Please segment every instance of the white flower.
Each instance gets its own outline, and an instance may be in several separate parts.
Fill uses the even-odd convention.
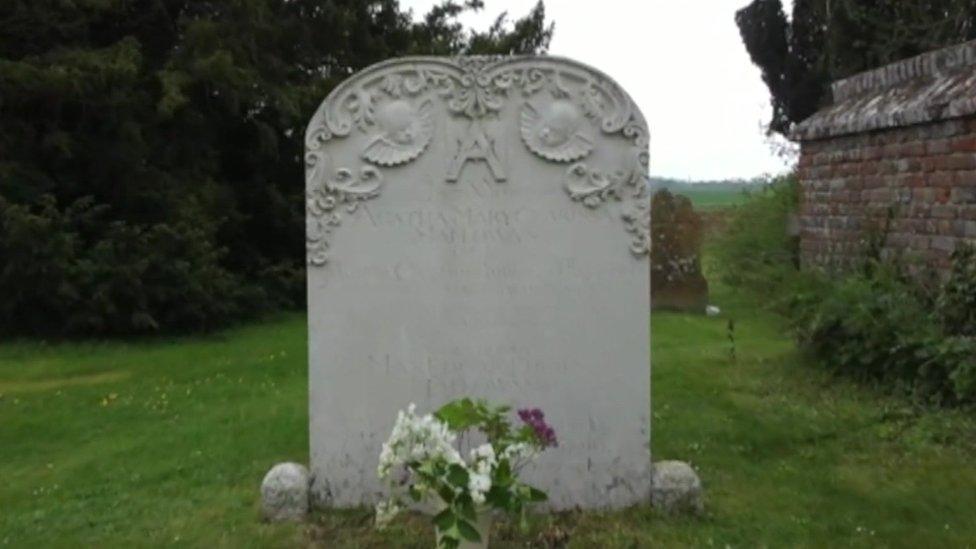
[[[469,478],[468,489],[475,504],[483,504],[485,501],[487,492],[491,489],[491,479],[490,475],[476,472],[469,472]]]
[[[386,480],[395,468],[410,462],[419,462],[443,460],[450,464],[464,464],[454,445],[457,436],[445,424],[429,414],[419,418],[415,412],[416,406],[411,403],[407,410],[399,412],[390,436],[381,451],[377,473],[380,478]]]
[[[471,462],[478,473],[484,475],[490,475],[491,471],[497,466],[497,461],[494,449],[491,444],[487,443],[471,450],[470,454],[471,458]]]
[[[535,448],[529,444],[525,443],[518,443],[510,445],[501,453],[501,458],[506,460],[514,467],[515,467],[523,462],[534,458],[537,452]]]
[[[384,501],[377,504],[375,508],[376,515],[375,520],[377,529],[382,529],[389,525],[390,522],[394,519],[401,509],[397,502],[393,501]]]
[[[386,479],[389,475],[393,467],[395,457],[392,448],[389,443],[383,443],[379,460],[379,464],[377,472],[380,479]]]

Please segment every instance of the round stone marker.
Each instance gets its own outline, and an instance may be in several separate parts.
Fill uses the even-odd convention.
[[[295,463],[281,463],[274,466],[265,476],[261,485],[261,499],[262,515],[264,519],[275,522],[284,521],[301,521],[305,519],[309,510],[309,473],[307,468],[303,465]]]
[[[679,461],[662,461],[653,464],[651,500],[654,507],[666,513],[675,513],[690,512],[698,514],[702,513],[704,509],[702,484],[697,474],[689,464]]]

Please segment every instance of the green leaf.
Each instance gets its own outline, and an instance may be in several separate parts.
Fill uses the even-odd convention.
[[[441,498],[445,504],[449,505],[453,504],[455,498],[455,494],[453,490],[449,485],[439,484],[436,491]]]
[[[432,521],[435,526],[442,532],[446,532],[452,529],[455,525],[457,521],[457,517],[452,508],[449,507],[442,511],[435,516]]]
[[[510,464],[507,459],[505,460],[500,460],[493,475],[493,484],[508,485],[512,482],[513,478]]]
[[[460,535],[456,532],[448,534],[449,533],[442,533],[438,545],[438,549],[457,549],[460,545]]]
[[[548,497],[547,493],[534,487],[528,486],[528,492],[529,500],[533,502],[540,502],[547,501]]]
[[[481,419],[477,406],[470,398],[464,398],[447,403],[434,413],[435,417],[441,421],[447,424],[450,429],[454,431],[462,431],[479,424]]]
[[[471,521],[477,521],[477,515],[474,503],[470,495],[466,493],[457,498],[455,506],[461,518]]]
[[[409,494],[411,498],[414,502],[418,502],[422,500],[423,495],[419,489],[414,486],[410,486],[408,490]]]
[[[474,542],[481,542],[481,536],[473,524],[465,520],[460,520],[457,524],[458,529],[462,538],[467,541]]]
[[[490,504],[493,507],[505,510],[506,511],[512,511],[512,500],[511,495],[507,487],[493,485],[492,487],[486,495],[486,502]]]
[[[467,488],[469,481],[469,472],[463,467],[457,464],[453,464],[449,467],[447,478],[450,483],[460,488],[465,489]]]

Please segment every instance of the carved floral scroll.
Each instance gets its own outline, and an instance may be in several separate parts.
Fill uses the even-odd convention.
[[[507,182],[506,168],[497,156],[495,139],[485,131],[483,121],[502,116],[508,103],[514,101],[519,133],[528,152],[547,162],[566,165],[563,185],[570,199],[588,208],[601,208],[612,202],[620,202],[623,227],[631,236],[630,250],[638,257],[648,256],[650,242],[647,178],[649,137],[645,120],[626,93],[605,75],[575,62],[552,57],[489,57],[429,58],[403,58],[369,67],[339,85],[320,106],[306,132],[306,245],[309,265],[322,266],[328,261],[329,242],[343,215],[354,212],[359,202],[378,197],[382,190],[385,170],[393,170],[422,158],[435,136],[436,114],[431,101],[442,100],[448,117],[469,129],[444,180],[456,181],[467,160],[485,161],[497,183]],[[363,166],[337,166],[326,150],[330,141],[348,137],[355,130],[367,137],[367,144],[360,154]],[[601,166],[590,159],[601,136],[620,135],[630,143],[631,153],[625,166]]]

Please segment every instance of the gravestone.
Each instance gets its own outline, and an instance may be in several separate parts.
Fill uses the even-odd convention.
[[[306,133],[308,279],[312,496],[316,505],[343,507],[374,503],[383,496],[376,474],[379,453],[398,412],[414,401],[420,410],[432,410],[457,397],[483,398],[520,407],[541,407],[559,435],[559,445],[524,472],[526,479],[547,490],[554,509],[617,507],[650,501],[649,201],[647,187],[648,133],[645,121],[628,95],[606,75],[573,61],[552,57],[420,57],[394,60],[369,67],[337,86],[316,112]]]
[[[652,267],[651,298],[654,310],[665,310],[705,314],[709,299],[708,284],[702,272],[701,255],[704,233],[704,227],[701,217],[694,210],[691,200],[685,196],[662,189],[653,194],[651,203]]]

